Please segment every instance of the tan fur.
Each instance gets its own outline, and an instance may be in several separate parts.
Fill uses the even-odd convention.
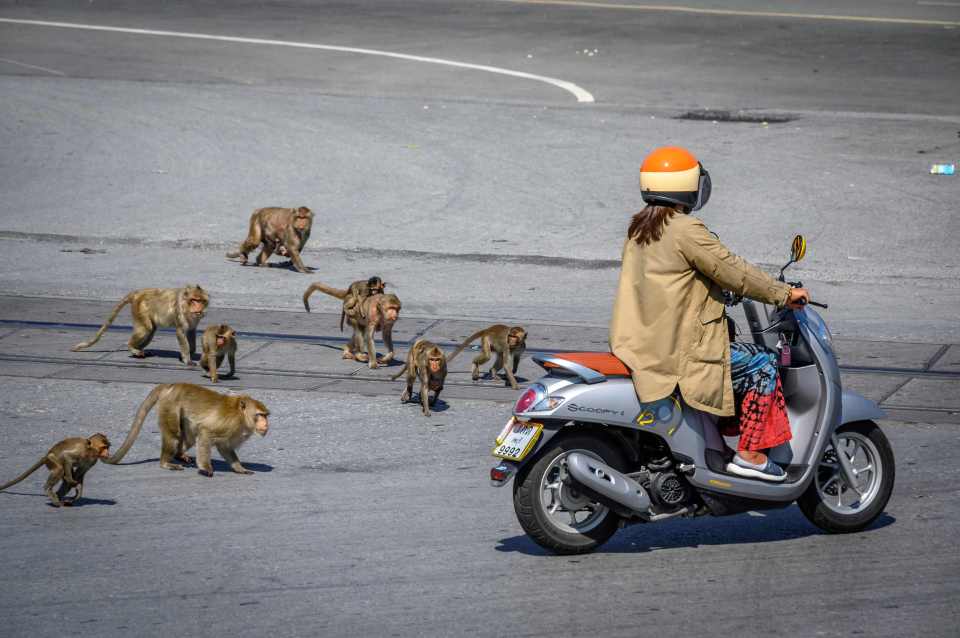
[[[519,388],[515,378],[519,363],[520,357],[525,350],[527,333],[524,328],[517,326],[511,327],[501,324],[496,324],[475,333],[467,338],[456,350],[447,357],[448,364],[455,357],[468,345],[476,339],[481,338],[482,352],[473,360],[472,377],[476,382],[480,377],[480,366],[486,363],[491,357],[491,352],[495,352],[497,357],[489,372],[490,377],[494,376],[497,370],[504,369],[510,386],[515,390]]]
[[[302,273],[308,272],[302,261],[300,254],[310,236],[314,215],[309,208],[301,206],[297,208],[266,207],[255,210],[250,218],[248,235],[235,252],[227,253],[228,258],[242,257],[243,264],[247,264],[248,254],[261,245],[261,250],[256,260],[257,266],[264,266],[273,252],[289,257],[292,264],[296,270]]]
[[[346,290],[336,289],[319,282],[313,284],[307,288],[303,295],[303,303],[306,311],[310,313],[309,298],[314,292],[320,291],[342,300],[342,307],[340,321],[340,328],[342,332],[346,316],[355,316],[362,311],[361,301],[374,294],[384,293],[385,285],[381,278],[377,276],[373,276],[365,280],[353,281]]]
[[[435,404],[442,390],[447,372],[446,359],[442,350],[436,344],[419,338],[410,349],[406,362],[399,372],[390,378],[395,380],[405,373],[406,377],[406,387],[401,396],[401,402],[408,402],[412,395],[413,381],[418,378],[420,382],[420,398],[423,415],[428,416],[432,415],[429,407]],[[428,399],[430,390],[435,392],[433,399]]]
[[[130,304],[133,322],[133,331],[127,346],[133,357],[142,358],[146,356],[143,350],[151,341],[157,328],[165,328],[174,327],[180,348],[181,360],[187,366],[194,365],[191,358],[196,349],[196,328],[209,303],[209,294],[198,285],[189,285],[182,288],[164,289],[153,288],[137,290],[130,293],[117,305],[92,340],[80,343],[72,347],[71,351],[79,351],[95,344],[113,322],[124,305]]]
[[[0,492],[20,482],[44,465],[51,471],[43,488],[54,506],[69,505],[82,497],[84,479],[86,474],[98,460],[107,456],[109,452],[110,443],[105,435],[98,433],[88,438],[68,438],[57,443],[32,466],[15,479],[1,486]],[[72,489],[76,492],[70,500],[66,500],[65,496]],[[62,482],[56,493],[52,489],[57,482]]]
[[[227,376],[234,376],[235,370],[235,357],[237,346],[236,331],[226,324],[207,326],[201,337],[201,343],[202,351],[201,364],[211,379],[212,383],[218,383],[218,369],[226,356],[229,363],[229,372]]]
[[[395,355],[392,339],[393,324],[398,320],[402,304],[396,294],[380,293],[368,296],[358,303],[351,314],[347,316],[347,321],[353,329],[351,340],[344,346],[343,359],[355,359],[362,362],[369,362],[370,369],[377,368],[379,364],[389,363]],[[342,300],[347,298],[349,290],[338,289],[316,282],[310,286],[304,294],[304,304],[313,291],[319,291]],[[374,342],[374,334],[382,330],[383,340],[388,352],[383,358],[377,360]],[[365,350],[366,354],[360,354]]]
[[[233,396],[220,394],[207,388],[187,383],[157,385],[141,404],[125,441],[113,456],[103,462],[116,464],[123,458],[135,441],[150,410],[156,405],[161,439],[160,467],[172,470],[183,470],[182,466],[173,463],[174,458],[188,464],[193,462],[186,452],[196,444],[198,473],[212,477],[213,470],[210,458],[212,447],[216,447],[223,459],[229,463],[234,472],[242,474],[253,474],[240,463],[236,450],[254,433],[264,437],[268,430],[269,411],[264,404],[246,395]]]

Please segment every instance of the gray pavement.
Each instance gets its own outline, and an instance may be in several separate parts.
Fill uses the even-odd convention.
[[[960,8],[950,3],[717,0],[624,7],[628,2],[387,1],[262,3],[0,2],[0,19],[55,21],[358,47],[497,67],[572,81],[595,96],[591,105],[546,82],[413,61],[342,52],[0,22],[0,480],[15,474],[59,438],[105,430],[117,445],[152,383],[206,380],[177,364],[173,334],[159,333],[145,362],[126,356],[128,313],[89,352],[69,353],[130,289],[200,282],[214,300],[205,322],[229,322],[241,332],[239,373],[220,387],[261,397],[273,410],[273,430],[239,452],[257,475],[235,477],[218,464],[214,479],[160,470],[153,420],[121,467],[96,466],[81,507],[59,511],[47,506],[38,474],[0,498],[0,616],[5,636],[75,633],[148,636],[206,629],[237,635],[704,635],[766,632],[802,636],[954,636],[958,625],[956,428],[960,421],[960,267],[956,205],[960,176],[930,176],[930,163],[960,161]],[[404,301],[397,335],[401,357],[411,339],[425,335],[448,348],[478,327],[495,321],[527,325],[531,351],[604,349],[622,239],[630,215],[640,207],[636,169],[647,150],[666,143],[691,147],[714,175],[714,196],[702,216],[732,249],[771,271],[782,263],[793,233],[808,235],[810,256],[792,271],[829,309],[846,386],[882,403],[898,464],[897,487],[884,516],[864,534],[823,536],[793,507],[778,512],[627,528],[597,554],[574,558],[548,557],[522,535],[508,491],[488,487],[489,447],[517,395],[499,380],[469,381],[469,351],[453,364],[443,401],[430,419],[398,401],[401,382],[339,358],[338,302],[316,295],[311,316],[302,311],[300,294],[315,279],[337,286],[378,273]],[[314,274],[241,267],[222,256],[243,237],[249,213],[258,206],[305,204],[318,214],[304,257]],[[527,356],[519,369],[524,384],[539,374]]]

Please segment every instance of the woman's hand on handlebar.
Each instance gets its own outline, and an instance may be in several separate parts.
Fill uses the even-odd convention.
[[[785,305],[792,309],[800,309],[810,301],[810,296],[808,291],[804,288],[797,287],[791,289],[790,294]]]

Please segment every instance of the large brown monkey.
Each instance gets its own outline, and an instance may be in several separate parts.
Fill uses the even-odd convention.
[[[482,330],[470,336],[452,353],[447,358],[448,363],[473,341],[481,338],[482,352],[473,360],[472,379],[477,381],[480,376],[480,366],[486,363],[491,357],[491,351],[496,352],[496,360],[489,372],[492,378],[498,369],[505,369],[509,384],[514,390],[519,389],[515,377],[519,364],[520,357],[525,350],[527,333],[525,329],[519,326],[511,327],[501,324],[496,324]]]
[[[180,348],[181,360],[187,366],[193,366],[192,357],[196,349],[196,328],[209,303],[209,295],[198,284],[177,289],[143,289],[131,292],[120,301],[92,340],[80,343],[72,347],[71,351],[78,351],[94,345],[116,318],[119,312],[126,304],[130,304],[133,321],[133,331],[128,343],[128,347],[133,357],[142,358],[146,356],[143,348],[150,343],[157,328],[162,327],[174,327]]]
[[[235,372],[235,355],[237,346],[236,337],[236,331],[226,324],[207,326],[201,337],[201,346],[202,350],[201,361],[201,367],[206,369],[207,373],[211,379],[212,383],[218,383],[218,369],[226,356],[229,363],[229,372],[227,376],[233,376]]]
[[[248,235],[235,252],[227,253],[228,258],[242,257],[244,266],[247,262],[249,253],[261,246],[261,250],[256,260],[257,266],[264,266],[273,252],[289,257],[295,269],[303,274],[308,272],[302,261],[300,254],[310,236],[314,215],[309,208],[301,206],[297,208],[266,207],[255,210],[250,219]]]
[[[399,372],[390,378],[394,381],[406,372],[406,388],[401,396],[401,402],[405,403],[411,399],[413,383],[417,377],[420,381],[420,396],[422,411],[425,416],[432,415],[429,407],[435,404],[442,390],[447,372],[446,360],[443,352],[436,344],[419,338],[410,349],[406,362]],[[431,389],[435,393],[432,399],[427,400]]]
[[[402,304],[395,294],[379,293],[364,298],[354,309],[352,314],[346,317],[354,331],[350,341],[345,345],[342,358],[368,362],[371,369],[378,367],[378,363],[389,363],[395,356],[392,338],[392,326],[398,319]],[[309,294],[316,290],[342,300],[347,298],[349,291],[330,287],[317,281],[309,287],[304,295],[305,301]],[[382,331],[384,343],[388,351],[386,355],[378,361],[375,353],[374,336],[377,331]],[[367,354],[360,354],[365,350]]]
[[[385,284],[379,276],[372,276],[366,280],[355,281],[350,284],[343,299],[340,321],[340,328],[342,333],[345,316],[353,316],[359,312],[358,305],[366,298],[375,294],[382,294],[385,289]],[[309,298],[316,290],[321,290],[338,297],[339,290],[330,288],[319,282],[307,288],[303,295],[303,301],[306,311],[310,313]]]
[[[110,443],[105,435],[98,433],[88,438],[69,438],[57,443],[31,467],[15,479],[1,486],[0,492],[20,482],[42,466],[46,466],[51,471],[43,488],[55,507],[71,504],[82,497],[84,476],[99,459],[106,459],[109,454]],[[72,488],[76,492],[72,499],[66,501],[65,496]],[[53,488],[58,481],[62,483],[55,494]]]
[[[156,405],[161,436],[161,467],[172,470],[183,470],[182,466],[173,463],[174,458],[188,464],[193,461],[186,453],[192,446],[197,445],[197,465],[199,474],[212,477],[213,470],[210,458],[212,445],[216,447],[223,459],[229,463],[234,472],[241,474],[254,474],[240,463],[236,450],[254,433],[264,437],[267,433],[269,411],[263,403],[246,395],[233,396],[223,395],[204,387],[185,383],[157,385],[141,404],[125,441],[113,456],[103,462],[117,465],[134,443],[150,410]]]

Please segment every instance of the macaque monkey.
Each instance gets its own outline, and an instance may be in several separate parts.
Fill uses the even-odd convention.
[[[354,331],[350,341],[344,347],[342,358],[368,362],[371,369],[377,368],[379,363],[389,363],[394,357],[394,349],[392,339],[393,324],[398,320],[402,304],[396,295],[385,293],[377,293],[363,298],[353,309],[352,314],[347,314],[347,321]],[[342,300],[347,300],[349,290],[338,289],[316,282],[310,286],[304,294],[304,303],[308,310],[307,299],[312,292],[316,290]],[[383,340],[388,352],[383,358],[377,361],[373,335],[382,330]],[[364,349],[367,354],[361,354]]]
[[[300,254],[310,236],[314,215],[309,208],[301,206],[297,208],[266,207],[255,210],[250,219],[248,234],[236,252],[226,253],[228,258],[242,257],[245,266],[249,253],[261,246],[261,250],[256,260],[257,266],[264,266],[272,253],[276,252],[282,256],[289,256],[291,263],[298,272],[305,273],[309,272],[302,262]]]
[[[160,467],[171,470],[182,470],[183,466],[172,463],[175,458],[186,465],[194,461],[186,452],[196,444],[198,473],[205,476],[214,476],[210,456],[212,447],[216,447],[223,459],[229,463],[233,471],[240,474],[254,474],[242,466],[235,451],[252,435],[266,436],[268,429],[269,411],[263,403],[246,395],[233,396],[220,394],[207,388],[187,383],[157,385],[140,405],[129,433],[118,451],[104,463],[118,464],[135,441],[150,410],[156,405],[161,439]]]
[[[480,377],[480,366],[486,363],[491,357],[491,351],[496,352],[496,359],[489,373],[492,378],[497,370],[504,369],[510,386],[515,390],[519,389],[515,377],[519,364],[520,357],[525,350],[527,333],[525,329],[519,326],[511,327],[497,323],[470,336],[452,353],[447,358],[448,363],[474,340],[481,338],[482,352],[473,360],[472,379],[476,382]]]
[[[196,328],[209,303],[209,294],[198,285],[188,286],[176,289],[158,289],[154,288],[137,290],[130,293],[119,302],[92,340],[80,343],[72,347],[71,351],[78,351],[96,344],[124,306],[130,303],[133,322],[133,332],[127,344],[132,357],[143,358],[147,355],[142,349],[150,343],[157,328],[174,327],[180,348],[180,359],[187,366],[194,365],[192,357],[196,350]]]
[[[447,373],[446,359],[442,350],[432,342],[419,338],[410,349],[406,362],[399,372],[391,377],[392,381],[398,379],[401,375],[406,374],[406,388],[401,396],[401,402],[405,403],[411,399],[413,384],[415,379],[420,378],[420,399],[424,416],[432,416],[429,408],[435,404],[443,388],[444,381]],[[429,392],[434,391],[434,397],[428,400]]]
[[[366,298],[375,294],[382,294],[385,289],[385,284],[379,276],[373,276],[368,279],[355,281],[349,285],[343,300],[340,322],[340,328],[342,333],[345,316],[355,316],[361,309],[357,307]],[[340,290],[330,288],[319,282],[307,288],[303,295],[303,301],[306,311],[310,313],[309,298],[315,291],[320,290],[337,297]]]
[[[226,355],[230,368],[228,376],[233,376],[235,372],[236,331],[226,324],[221,324],[207,327],[201,336],[202,356],[201,366],[206,368],[213,384],[218,382],[218,370]]]
[[[98,433],[88,438],[68,438],[56,444],[32,466],[17,478],[1,486],[1,492],[23,480],[43,465],[51,471],[43,488],[54,506],[71,505],[82,497],[84,478],[86,473],[101,459],[106,459],[109,455],[110,442],[105,435]],[[64,497],[72,488],[76,494],[69,500]],[[60,486],[55,493],[52,488],[60,481]]]

